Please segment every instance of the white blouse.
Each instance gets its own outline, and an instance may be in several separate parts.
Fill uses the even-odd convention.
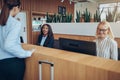
[[[97,56],[102,57],[109,59],[118,60],[118,51],[117,42],[116,41],[111,39],[108,37],[105,38],[105,39],[101,41],[102,40],[97,39],[96,42],[96,46]]]
[[[43,36],[41,42],[40,41],[40,46],[43,46],[47,37],[48,36]]]

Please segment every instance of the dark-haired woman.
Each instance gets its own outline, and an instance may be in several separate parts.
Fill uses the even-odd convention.
[[[41,46],[48,47],[52,48],[54,43],[54,38],[51,26],[48,24],[44,24],[41,28],[41,30],[40,35],[39,35],[37,44]]]
[[[4,0],[4,4],[1,11],[0,18],[0,80],[23,80],[25,68],[25,65],[24,58],[29,57],[31,56],[34,51],[34,49],[30,50],[24,50],[21,46],[20,40],[20,36],[19,32],[20,34],[21,25],[19,21],[14,18],[20,10],[20,1],[18,0]]]

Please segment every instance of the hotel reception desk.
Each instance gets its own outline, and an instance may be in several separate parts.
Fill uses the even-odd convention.
[[[49,48],[38,46],[27,44],[23,44],[23,48],[27,50],[29,49],[36,48],[36,50],[33,54],[32,57],[26,59],[26,69],[25,73],[24,80],[39,80],[39,61],[41,60],[51,62],[54,64],[54,80],[120,80],[120,61],[116,61],[108,59],[106,59],[94,56],[87,55],[73,52],[61,50]],[[50,80],[50,65],[42,63],[42,80]]]

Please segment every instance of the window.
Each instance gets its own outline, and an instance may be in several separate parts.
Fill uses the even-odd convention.
[[[120,21],[120,2],[116,3],[111,3],[101,4],[99,5],[99,9],[101,13],[101,20],[106,20],[110,22],[115,22],[113,21],[117,22],[115,21]]]

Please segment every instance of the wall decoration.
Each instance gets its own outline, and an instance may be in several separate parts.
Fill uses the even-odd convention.
[[[66,15],[66,7],[62,7],[62,14],[65,15]]]
[[[62,14],[62,6],[58,6],[58,14]]]
[[[66,7],[62,6],[58,6],[58,14],[66,15]]]

